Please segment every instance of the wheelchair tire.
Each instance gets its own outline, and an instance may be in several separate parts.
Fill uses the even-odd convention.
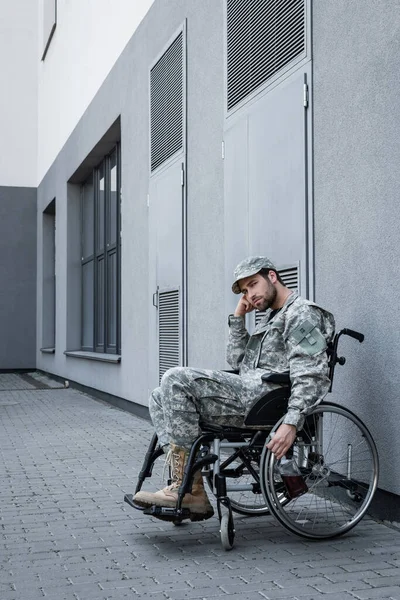
[[[376,447],[372,437],[367,428],[357,416],[347,409],[332,403],[323,403],[316,407],[307,417],[303,429],[299,434],[293,446],[293,456],[296,460],[308,489],[306,493],[293,499],[289,498],[282,479],[277,471],[275,456],[265,447],[260,461],[261,485],[265,499],[272,513],[285,528],[296,535],[310,539],[328,539],[342,535],[354,527],[366,513],[377,486],[379,465]],[[282,502],[282,493],[286,496],[288,502]]]
[[[228,551],[233,548],[235,535],[235,531],[232,520],[229,518],[229,514],[225,512],[222,516],[220,524],[220,529],[221,543],[224,549]]]

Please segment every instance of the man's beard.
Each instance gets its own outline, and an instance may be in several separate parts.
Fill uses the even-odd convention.
[[[274,303],[276,299],[277,295],[277,291],[275,287],[271,284],[271,285],[267,293],[263,296],[262,301],[262,303],[257,306],[256,305],[256,310],[263,312],[270,308]]]

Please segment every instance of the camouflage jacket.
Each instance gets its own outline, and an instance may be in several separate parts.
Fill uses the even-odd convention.
[[[303,425],[305,416],[310,409],[324,398],[329,389],[330,381],[328,376],[329,370],[326,350],[328,342],[333,339],[335,324],[333,314],[292,292],[278,313],[269,320],[271,310],[270,308],[250,336],[246,329],[244,317],[229,317],[230,330],[227,351],[227,361],[233,369],[238,369],[241,376],[249,382],[250,387],[260,380],[263,373],[281,373],[289,370],[291,382],[291,394],[284,422],[295,426],[300,430]],[[260,389],[258,385],[254,389]]]

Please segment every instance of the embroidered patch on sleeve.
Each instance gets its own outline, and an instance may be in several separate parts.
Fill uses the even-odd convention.
[[[309,355],[314,355],[326,349],[327,345],[325,338],[320,331],[314,324],[307,320],[305,320],[292,332],[290,336],[295,342],[298,345]]]

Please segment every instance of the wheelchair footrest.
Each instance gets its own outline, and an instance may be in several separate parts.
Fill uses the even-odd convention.
[[[162,520],[174,522],[183,520],[191,518],[191,514],[189,509],[181,509],[179,512],[176,508],[162,507],[154,505],[143,510],[143,514],[149,515],[157,518]]]
[[[132,507],[138,510],[143,511],[145,510],[143,506],[136,504],[133,499],[133,494],[125,494],[124,499],[124,501]]]

